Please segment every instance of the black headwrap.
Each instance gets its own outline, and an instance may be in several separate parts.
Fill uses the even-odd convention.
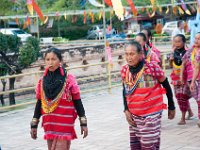
[[[65,72],[64,76],[61,75],[60,71],[60,67],[57,67],[59,68],[54,71],[55,72],[48,71],[48,72],[46,76],[44,76],[43,81],[43,89],[46,97],[52,100],[57,96],[62,89],[65,82],[66,76],[66,70],[63,72]],[[64,68],[62,69],[64,70]]]

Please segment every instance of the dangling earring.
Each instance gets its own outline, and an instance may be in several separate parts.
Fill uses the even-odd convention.
[[[60,62],[60,72],[63,77],[64,75],[64,71],[62,67],[62,64]]]
[[[48,72],[48,68],[47,66],[44,72],[43,76],[46,76]]]

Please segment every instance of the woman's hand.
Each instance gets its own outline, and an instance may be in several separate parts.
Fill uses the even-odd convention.
[[[87,126],[81,126],[81,136],[82,134],[84,139],[85,138],[88,136],[88,130]]]
[[[175,109],[173,110],[168,110],[168,119],[172,120],[173,118],[174,120],[175,114]]]
[[[132,114],[127,110],[123,113],[125,113],[126,119],[128,123],[132,126],[136,127],[137,126],[132,117]]]
[[[31,128],[30,135],[31,133],[31,138],[35,140],[37,139],[37,128]]]

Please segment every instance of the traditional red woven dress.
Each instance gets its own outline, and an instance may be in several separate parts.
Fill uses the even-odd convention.
[[[77,118],[77,114],[73,103],[73,99],[80,99],[80,91],[76,81],[73,75],[69,74],[68,74],[66,78],[66,81],[62,89],[58,95],[54,100],[46,99],[43,88],[42,83],[43,79],[40,79],[36,88],[36,99],[41,100],[42,106],[41,110],[42,114],[42,126],[44,129],[45,134],[43,138],[47,140],[51,139],[55,139],[72,140],[76,138],[77,138],[74,127],[75,119]]]
[[[146,62],[143,68],[137,75],[134,80],[133,80],[131,72],[129,70],[129,66],[127,65],[123,66],[121,73],[122,77],[122,80],[124,84],[130,93],[131,94],[127,94],[126,99],[127,97],[127,102],[129,110],[132,114],[139,116],[145,116],[153,114],[162,111],[166,106],[163,102],[163,98],[162,94],[165,94],[165,90],[161,87],[158,81],[158,78],[160,78],[164,76],[164,75],[163,71],[159,69],[160,67],[155,63],[150,63]]]
[[[126,93],[126,99],[128,107],[129,112],[131,112],[133,120],[137,126],[129,126],[130,134],[130,146],[131,150],[149,149],[153,150],[154,149],[159,149],[160,143],[160,138],[161,118],[163,109],[166,109],[166,104],[164,104],[162,95],[166,92],[161,86],[157,79],[164,77],[164,72],[160,68],[157,63],[150,62],[150,63],[146,62],[141,70],[135,75],[130,72],[128,64],[122,67],[121,73],[122,79]]]

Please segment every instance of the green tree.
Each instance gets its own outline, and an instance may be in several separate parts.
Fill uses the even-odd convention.
[[[17,36],[11,35],[5,35],[0,33],[0,70],[2,70],[0,74],[0,76],[7,74],[11,75],[21,73],[23,69],[29,66],[32,62],[36,61],[39,55],[39,49],[40,51],[39,45],[39,41],[32,37],[29,37],[25,44],[22,45],[20,40]],[[11,78],[9,78],[9,90],[13,90],[14,88],[15,81],[15,77]],[[15,95],[14,93],[10,93],[9,95],[9,99],[10,105],[14,105],[15,103]]]

